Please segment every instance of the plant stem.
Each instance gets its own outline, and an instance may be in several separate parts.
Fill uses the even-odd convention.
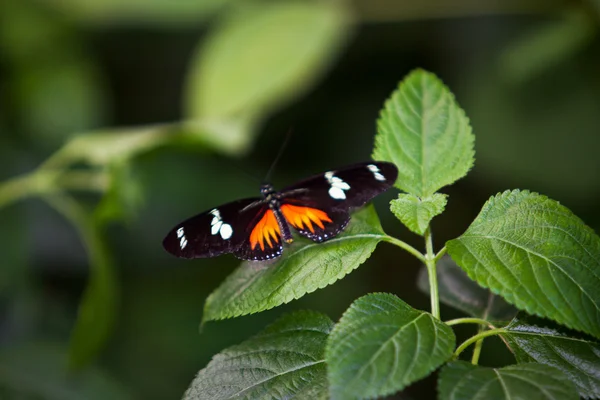
[[[473,350],[472,358],[471,362],[473,365],[477,365],[479,360],[483,343],[483,338],[477,341]],[[478,332],[478,334],[480,334],[484,331],[484,327],[480,325]]]
[[[445,246],[435,255],[434,261],[437,263],[441,257],[442,258],[444,256],[447,250]]]
[[[109,185],[109,178],[107,173],[103,171],[69,171],[64,173],[59,177],[57,179],[57,185],[67,190],[86,191],[92,191],[103,192],[107,190]]]
[[[470,345],[486,337],[500,334],[506,332],[506,328],[498,328],[482,332],[468,339],[459,346],[454,353],[453,358],[458,358],[459,355]]]
[[[62,189],[88,191],[97,191],[102,192],[106,190],[108,185],[108,179],[107,174],[103,171],[72,171],[50,170],[41,170],[39,169],[21,176],[16,177],[4,182],[0,183],[0,208],[10,205],[10,204],[28,197],[56,192]]]
[[[47,192],[51,190],[57,174],[58,173],[45,171],[46,172],[34,172],[13,178],[7,181],[0,183],[0,208],[7,206],[17,201],[36,194]]]
[[[421,262],[426,263],[426,257],[421,253],[413,247],[406,243],[394,237],[386,235],[383,240],[384,240],[401,248],[407,251],[413,255],[421,261]]]
[[[439,300],[437,277],[435,254],[434,255],[432,237],[430,226],[428,226],[424,234],[425,242],[426,246],[425,263],[428,272],[431,303],[431,313],[435,318],[440,319]]]
[[[478,324],[490,327],[494,329],[493,325],[492,325],[487,321],[483,319],[470,317],[468,318],[460,318],[447,321],[445,323],[450,326],[467,323],[471,323]]]

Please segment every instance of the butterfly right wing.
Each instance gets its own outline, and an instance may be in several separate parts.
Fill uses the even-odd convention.
[[[261,198],[247,198],[222,205],[188,219],[178,225],[170,231],[163,241],[163,247],[170,253],[181,258],[203,258],[212,257],[226,253],[239,252],[241,248],[248,245],[249,235],[253,228],[263,217],[266,211],[271,211]]]

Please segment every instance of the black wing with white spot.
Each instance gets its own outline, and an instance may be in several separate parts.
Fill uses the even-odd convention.
[[[398,170],[394,164],[386,162],[367,162],[327,172],[308,178],[286,188],[281,192],[282,210],[287,222],[302,235],[316,242],[320,242],[330,239],[340,233],[348,223],[351,210],[362,206],[375,197],[393,186],[397,178]],[[286,209],[286,205],[293,206]]]
[[[356,208],[361,207],[376,196],[393,186],[397,178],[398,170],[394,164],[386,162],[367,162],[329,171],[306,179],[285,188],[280,192],[285,202],[323,209],[332,209],[346,211]]]
[[[247,243],[251,229],[269,208],[262,198],[249,198],[232,202],[212,209],[188,219],[172,229],[163,241],[163,247],[170,253],[181,258],[201,258],[212,257],[222,254],[236,252]]]

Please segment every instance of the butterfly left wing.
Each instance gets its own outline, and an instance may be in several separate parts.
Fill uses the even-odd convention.
[[[255,220],[259,220],[268,208],[261,198],[248,198],[228,203],[197,215],[181,223],[171,230],[163,241],[163,247],[170,253],[181,258],[203,258],[212,257],[222,254],[236,252],[247,242],[248,227],[252,226]]]
[[[397,178],[398,172],[394,164],[386,162],[367,162],[331,171],[308,178],[284,189],[281,193],[282,204],[281,210],[288,223],[302,235],[316,242],[320,242],[330,239],[340,233],[348,223],[351,210],[362,206],[379,194],[392,187]]]

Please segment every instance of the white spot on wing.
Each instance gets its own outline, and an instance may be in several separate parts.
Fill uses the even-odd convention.
[[[219,210],[217,209],[212,209],[209,213],[213,215],[213,219],[211,221],[211,234],[214,235],[220,234],[223,239],[227,240],[231,238],[233,231],[231,225],[227,224],[223,222]]]
[[[227,240],[232,237],[233,231],[231,225],[227,224],[222,224],[221,228],[220,229],[220,233],[221,237],[225,240]]]
[[[379,181],[385,181],[386,179],[383,174],[380,173],[380,169],[375,165],[374,164],[370,164],[366,166],[373,174],[374,178]]]
[[[224,224],[220,221],[216,222],[218,223],[212,224],[211,233],[212,235],[216,235],[218,233],[221,228],[221,226]]]
[[[345,191],[340,188],[335,186],[332,186],[329,190],[328,192],[330,196],[331,197],[338,200],[342,200],[346,199]]]
[[[340,178],[335,176],[333,172],[329,171],[324,174],[324,176],[327,181],[331,186],[328,192],[331,197],[337,200],[342,200],[346,199],[345,191],[350,189],[350,185],[344,181]]]
[[[180,240],[180,248],[183,249],[185,248],[188,242],[184,234],[184,229],[183,227],[179,227],[176,232],[177,236]]]

